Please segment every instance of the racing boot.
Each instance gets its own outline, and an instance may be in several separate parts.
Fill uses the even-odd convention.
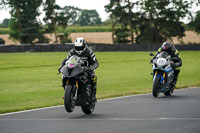
[[[62,87],[63,87],[65,91],[65,87],[67,82],[67,78],[63,77],[62,82],[61,88]]]
[[[172,84],[172,87],[175,88],[176,86],[176,85],[180,71],[181,70],[175,70],[174,72],[174,76]]]
[[[65,87],[67,80],[66,78],[62,77],[62,83],[61,88],[62,86],[65,92]],[[62,96],[62,99],[64,99],[64,96]]]
[[[87,84],[86,89],[86,94],[88,99],[87,100],[88,102],[92,101],[90,100],[91,94],[91,85],[89,84]]]
[[[176,87],[177,79],[178,81],[178,76],[175,76],[172,83],[172,88],[175,88]]]
[[[96,88],[95,86],[92,90],[91,101],[92,102],[97,101],[96,98]]]
[[[95,75],[92,79],[92,91],[91,98],[91,102],[96,101],[97,101],[96,96],[96,91],[97,81],[97,77]]]

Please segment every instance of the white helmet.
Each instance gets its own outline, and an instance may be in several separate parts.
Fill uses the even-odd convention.
[[[75,44],[75,51],[79,54],[80,54],[84,51],[86,46],[86,42],[83,37],[78,37],[77,39],[76,37]]]

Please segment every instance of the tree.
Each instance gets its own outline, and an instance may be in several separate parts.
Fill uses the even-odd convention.
[[[68,25],[79,25],[83,26],[90,25],[96,25],[101,24],[101,20],[99,16],[99,15],[96,10],[83,10],[76,7],[70,6],[64,6],[66,7],[62,8],[63,12],[69,16]]]
[[[58,43],[58,39],[56,31],[57,30],[56,23],[56,19],[57,15],[56,10],[59,10],[60,8],[59,6],[55,4],[55,0],[46,0],[44,4],[44,8],[43,10],[45,13],[45,17],[43,19],[47,26],[47,28],[45,30],[46,34],[47,33],[53,32],[55,35],[55,39],[56,43]]]
[[[131,41],[127,38],[131,35],[129,35],[130,33],[130,31],[127,27],[127,25],[121,25],[121,27],[116,29],[114,34],[116,37],[114,39],[114,43],[124,43],[125,44],[130,42]]]
[[[7,5],[11,8],[10,31],[10,37],[14,39],[15,40],[19,40],[21,44],[34,43],[35,40],[39,38],[44,38],[42,33],[41,32],[41,24],[37,19],[37,18],[40,14],[39,12],[39,8],[42,3],[42,0],[4,0],[0,1],[5,5]]]
[[[99,15],[96,10],[82,10],[80,16],[78,20],[78,24],[82,26],[95,25],[101,24],[101,20],[99,16]]]
[[[70,19],[71,15],[67,12],[66,13],[66,8],[62,8],[56,4],[55,5],[55,0],[46,0],[44,4],[44,9],[46,17],[45,15],[44,19],[44,23],[45,21],[47,25],[46,32],[54,32],[55,36],[55,42],[58,43],[58,37],[60,37],[60,39],[68,40],[65,38],[68,37],[68,33],[66,33],[63,35],[57,35],[57,28],[58,26],[62,26],[63,30],[64,29],[67,27],[69,19]]]
[[[102,25],[112,25],[112,19],[108,18],[108,19],[102,22]]]
[[[64,13],[69,15],[68,25],[77,25],[78,24],[78,20],[79,18],[81,13],[81,9],[71,6],[65,6],[63,9],[63,11]]]
[[[124,27],[124,25],[126,25],[128,26],[130,30],[129,31],[129,36],[131,36],[131,43],[133,44],[135,41],[134,36],[134,32],[137,31],[138,15],[138,11],[133,12],[133,9],[137,7],[139,5],[139,1],[133,2],[132,2],[129,0],[124,0],[126,1],[120,0],[110,0],[110,4],[109,4],[105,6],[106,12],[111,13],[110,17],[112,20],[113,25],[112,23],[113,34],[117,33],[116,32],[114,27],[118,24],[120,24],[122,29],[121,30],[117,29],[117,32],[123,31]],[[113,38],[113,40],[119,40],[114,38]],[[123,34],[122,32],[121,34]],[[113,36],[115,36],[114,34]]]
[[[198,11],[195,18],[194,17],[194,21],[193,19],[189,24],[189,25],[193,30],[199,34],[200,34],[200,11]]]
[[[185,30],[181,21],[186,15],[190,14],[189,8],[190,8],[191,3],[186,0],[136,0],[135,2],[131,2],[131,0],[110,0],[110,4],[109,4],[105,6],[106,10],[106,12],[111,13],[111,19],[113,20],[113,24],[112,27],[116,27],[114,26],[118,24],[121,25],[127,25],[130,30],[131,43],[135,43],[134,34],[136,34],[136,43],[159,43],[172,38],[170,37],[178,37],[180,38],[184,36],[184,32]],[[113,31],[115,31],[115,28],[113,28]],[[115,33],[117,32],[112,32]]]
[[[141,23],[139,27],[139,31],[140,33],[138,37],[137,35],[137,42],[140,43],[160,43],[169,39],[171,39],[171,37],[176,37],[180,38],[184,36],[184,32],[185,30],[182,24],[181,19],[185,17],[189,12],[190,3],[184,0],[162,0],[164,1],[158,0],[143,0],[142,3],[141,7],[142,7],[141,17],[140,19]]]
[[[195,14],[194,12],[195,16],[192,16],[192,19],[190,23],[188,24],[191,29],[199,34],[200,34],[200,10],[196,11]],[[193,5],[199,7],[200,5],[200,0],[195,0],[197,1],[194,1]]]
[[[2,23],[1,22],[0,27],[6,27],[6,29],[9,25],[9,23],[10,19],[6,19],[8,18],[4,19]]]
[[[2,23],[2,24],[4,27],[8,27],[9,25],[9,23],[10,19],[4,19]]]

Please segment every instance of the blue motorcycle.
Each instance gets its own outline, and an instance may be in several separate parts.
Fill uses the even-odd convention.
[[[165,96],[171,96],[173,94],[174,88],[173,82],[174,76],[174,70],[171,65],[173,62],[174,58],[173,58],[166,52],[164,51],[157,55],[153,61],[153,86],[152,93],[154,97],[158,97],[160,93],[164,93]],[[152,53],[150,53],[150,56],[154,56],[154,54]]]

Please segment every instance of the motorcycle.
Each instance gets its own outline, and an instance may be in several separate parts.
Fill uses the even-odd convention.
[[[75,106],[81,106],[82,111],[86,114],[90,114],[94,111],[96,103],[96,101],[92,101],[88,100],[91,98],[91,85],[88,72],[84,69],[83,65],[84,63],[80,58],[80,57],[73,55],[75,56],[70,57],[68,61],[67,60],[65,64],[60,70],[63,76],[67,79],[65,87],[64,102],[64,106],[67,112],[73,112]]]
[[[159,93],[164,93],[165,96],[171,96],[173,94],[174,88],[173,82],[174,76],[174,70],[171,65],[173,62],[173,60],[176,60],[176,57],[172,58],[167,52],[164,51],[157,55],[153,61],[153,86],[152,93],[154,97],[158,97],[159,95]],[[150,53],[150,56],[154,56],[154,54],[152,53]]]

